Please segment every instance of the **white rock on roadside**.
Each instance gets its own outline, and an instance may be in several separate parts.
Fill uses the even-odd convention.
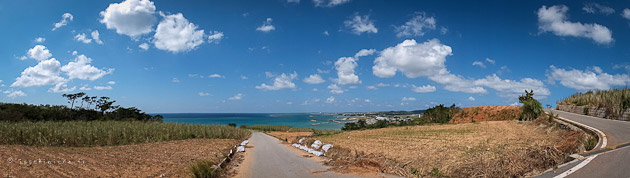
[[[323,151],[328,152],[329,149],[333,147],[333,145],[331,144],[326,144],[322,146],[322,150],[325,150]]]
[[[310,146],[316,149],[319,149],[323,143],[319,140],[317,140]]]
[[[245,152],[245,147],[244,146],[241,146],[237,147],[237,152]]]

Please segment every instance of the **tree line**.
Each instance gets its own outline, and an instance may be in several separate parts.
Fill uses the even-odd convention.
[[[57,105],[36,105],[22,104],[0,103],[0,121],[82,121],[105,120],[128,121],[153,121],[162,122],[163,117],[160,115],[151,116],[134,107],[126,108],[119,105],[114,105],[115,101],[108,97],[89,96],[83,92],[71,94],[63,94],[62,97],[67,98],[69,106]]]

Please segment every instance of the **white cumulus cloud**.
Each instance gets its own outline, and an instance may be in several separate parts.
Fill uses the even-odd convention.
[[[149,44],[145,43],[143,43],[138,46],[138,47],[146,51],[147,50],[149,49]]]
[[[330,89],[330,93],[335,94],[343,94],[344,92],[344,90],[340,87],[335,84],[332,84],[330,85],[326,88]]]
[[[89,38],[85,35],[87,34],[81,33],[79,34],[77,34],[74,38],[75,40],[80,42],[85,43],[87,44],[92,42],[92,39]]]
[[[396,35],[399,37],[414,36],[423,36],[427,30],[435,30],[436,28],[436,19],[433,17],[427,17],[425,13],[423,12],[419,12],[421,13],[416,13],[416,15],[411,19],[404,24],[400,26],[395,26]]]
[[[66,82],[67,80],[60,76],[60,70],[61,66],[60,62],[54,58],[50,58],[52,59],[40,61],[36,66],[29,67],[22,72],[20,77],[17,78],[15,82],[10,87],[28,87],[35,86],[54,85],[60,83]]]
[[[156,32],[154,35],[154,44],[156,48],[163,50],[169,51],[174,53],[183,52],[189,51],[194,49],[200,45],[204,42],[204,30],[197,30],[198,26],[194,24],[189,22],[180,12],[176,14],[168,15],[163,15],[163,19],[157,26]]]
[[[474,66],[478,66],[484,68],[486,68],[485,64],[483,62],[479,61],[475,61],[471,64]]]
[[[273,20],[271,19],[273,18],[267,18],[266,21],[264,21],[262,25],[256,28],[256,30],[264,32],[269,32],[275,30],[275,27],[271,24]]]
[[[444,85],[444,89],[455,92],[474,93],[486,93],[487,91],[484,87],[492,88],[497,91],[497,95],[507,98],[514,98],[526,90],[534,89],[538,98],[543,98],[551,94],[541,81],[529,78],[524,78],[519,81],[500,79],[496,74],[480,79],[474,79],[450,73],[444,64],[447,56],[452,55],[452,47],[442,44],[437,40],[433,39],[423,43],[418,43],[414,40],[406,40],[396,46],[388,48],[382,51],[376,59],[373,68],[373,74],[381,78],[392,77],[399,71],[409,78],[425,77],[437,83]],[[423,86],[422,90],[416,86],[412,86],[412,91],[435,91],[435,87],[427,87]]]
[[[570,70],[555,67],[551,64],[550,69],[547,73],[548,81],[553,82],[558,81],[564,86],[582,91],[599,89],[600,90],[605,90],[609,89],[613,86],[624,86],[630,84],[630,76],[626,74],[615,74],[613,75],[603,72],[602,69],[596,66],[589,68],[585,70],[569,69]]]
[[[150,33],[154,24],[157,20],[155,13],[156,8],[153,2],[146,0],[126,0],[120,3],[111,3],[106,10],[100,12],[101,18],[99,22],[105,24],[108,29],[115,29],[117,33],[127,35],[133,38],[140,35]]]
[[[217,44],[220,43],[220,42],[223,38],[224,37],[224,33],[222,32],[217,31],[213,31],[208,37],[208,42],[211,43]]]
[[[452,55],[452,50],[450,46],[441,44],[439,40],[433,39],[423,43],[418,43],[414,39],[406,40],[396,46],[387,48],[379,53],[381,54],[375,60],[375,64],[373,67],[373,71],[374,75],[383,78],[393,77],[398,70],[410,78],[414,78],[422,76],[430,76],[435,74],[446,67],[444,64],[446,57]]]
[[[212,74],[207,77],[212,78],[224,78],[226,77],[219,74]]]
[[[623,18],[630,20],[630,9],[627,8],[623,10],[622,14],[621,14]]]
[[[68,88],[67,82],[61,82],[56,84],[55,85],[55,86],[51,88],[49,88],[48,92],[59,93],[68,93],[73,91],[77,88],[76,87]]]
[[[566,5],[556,5],[551,7],[543,6],[539,9],[537,13],[539,26],[538,27],[541,32],[551,32],[558,36],[565,36],[582,37],[591,39],[600,44],[609,44],[613,42],[612,33],[608,28],[599,24],[594,23],[590,24],[584,24],[580,22],[574,22],[568,21],[567,13],[569,9]]]
[[[64,13],[62,16],[62,18],[60,22],[55,23],[53,28],[52,31],[54,31],[59,28],[65,26],[71,21],[73,21],[73,15],[69,13]]]
[[[7,94],[6,96],[10,98],[14,98],[28,96],[25,93],[19,90],[15,90],[17,91],[5,91],[2,93]]]
[[[46,46],[41,45],[37,45],[32,48],[28,50],[27,54],[29,58],[35,59],[39,61],[42,61],[50,58],[52,55]]]
[[[93,88],[96,90],[111,90],[114,88],[111,86],[94,86]]]
[[[37,38],[33,41],[36,43],[42,43],[46,41],[46,38],[40,37]]]
[[[371,49],[362,49],[353,56],[355,57],[342,57],[337,60],[334,64],[337,71],[338,77],[339,78],[335,79],[337,83],[342,85],[351,84],[360,84],[361,82],[359,79],[358,75],[355,74],[355,69],[358,65],[357,62],[359,59],[359,57],[371,55],[377,50]]]
[[[210,94],[209,93],[201,92],[197,94],[199,94],[199,96],[209,96]]]
[[[75,78],[83,80],[95,80],[113,72],[113,69],[103,70],[105,69],[99,69],[91,65],[92,59],[82,54],[77,56],[76,56],[75,60],[62,67],[61,66],[61,71],[66,72],[70,80]]]
[[[412,89],[410,89],[414,92],[419,93],[425,93],[434,92],[436,91],[436,87],[431,85],[427,85],[421,86],[412,85]]]
[[[296,89],[296,85],[292,81],[298,77],[297,72],[292,72],[294,73],[287,74],[283,73],[280,75],[275,77],[273,81],[273,84],[269,85],[264,83],[260,85],[255,87],[255,88],[267,91],[268,90],[273,90],[292,89]]]
[[[103,44],[103,43],[100,39],[100,34],[98,30],[95,30],[91,32],[92,39],[98,44]]]
[[[403,96],[402,101],[416,101],[416,98],[412,97],[404,97]]]
[[[594,13],[599,13],[603,14],[608,15],[615,13],[615,11],[613,8],[603,5],[596,3],[588,3],[581,9],[585,11],[585,12],[593,14]]]
[[[328,103],[333,103],[335,101],[335,97],[331,96],[328,98],[327,98],[325,102]]]
[[[314,3],[316,7],[332,7],[343,4],[350,2],[350,0],[313,0],[313,4]]]
[[[310,84],[320,84],[325,82],[325,80],[323,80],[321,76],[317,74],[313,74],[308,77],[303,79],[304,82]]]
[[[239,93],[235,95],[236,96],[230,97],[227,99],[229,100],[240,100],[245,96],[243,94]]]
[[[355,34],[359,35],[363,33],[376,33],[379,31],[378,30],[374,24],[374,23],[369,17],[369,15],[366,15],[362,16],[358,14],[351,16],[348,20],[344,21],[344,23],[345,27],[349,29]]]
[[[470,101],[474,101],[477,100],[473,97],[471,96],[467,99]]]

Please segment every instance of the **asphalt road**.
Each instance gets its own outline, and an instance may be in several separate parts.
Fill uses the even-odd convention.
[[[245,154],[245,159],[239,169],[237,177],[252,178],[325,178],[334,177],[343,178],[366,177],[383,177],[383,175],[371,175],[361,176],[346,174],[340,174],[330,171],[325,171],[329,168],[316,161],[318,159],[303,157],[309,154],[296,149],[294,150],[290,147],[281,143],[278,139],[259,132],[254,132],[252,136],[249,140],[249,146],[253,146],[253,148],[247,148]],[[390,177],[388,174],[386,177]]]
[[[630,146],[616,149],[598,155],[585,165],[576,171],[565,177],[573,178],[584,178],[599,177],[616,178],[614,177],[626,178],[630,177]],[[611,120],[576,114],[572,113],[555,110],[546,110],[554,113],[565,119],[577,122],[597,129],[601,131],[606,135],[607,141],[606,147],[613,147],[625,143],[630,142],[630,122],[626,121]],[[546,173],[538,177],[553,177],[561,174],[567,170],[576,166],[584,161],[578,161],[550,172]]]

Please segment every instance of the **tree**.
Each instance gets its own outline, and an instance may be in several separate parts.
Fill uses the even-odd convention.
[[[70,108],[74,108],[73,106],[75,102],[75,101],[77,98],[81,98],[85,95],[87,94],[83,92],[79,92],[81,93],[71,94],[63,94],[62,96],[68,99],[69,100],[68,103],[72,105],[71,106]]]
[[[161,122],[163,121],[163,116],[161,115],[156,115],[152,117],[152,121],[156,121]]]
[[[519,102],[523,104],[522,108],[522,112],[519,118],[519,120],[524,121],[530,121],[535,119],[539,117],[543,112],[542,104],[539,102],[534,98],[533,99],[534,91],[532,90],[531,89],[529,93],[526,89],[525,91],[525,95],[523,95],[519,96]]]
[[[236,127],[237,124],[235,123],[229,123],[228,126],[232,127]]]
[[[361,129],[366,128],[367,126],[367,122],[363,119],[361,119],[357,121],[357,126]]]
[[[115,101],[109,101],[110,98],[108,97],[102,97],[97,101],[97,105],[96,107],[104,114],[107,110],[114,109],[118,108],[120,106],[113,106],[113,103],[117,102]]]

